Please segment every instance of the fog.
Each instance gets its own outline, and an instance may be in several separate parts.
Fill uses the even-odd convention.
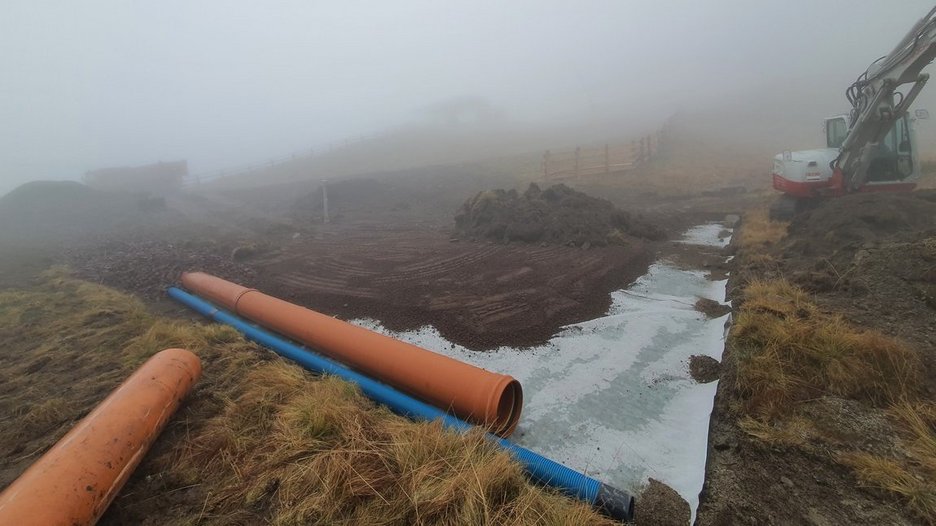
[[[191,173],[203,172],[323,148],[338,141],[429,121],[450,101],[475,101],[490,109],[485,118],[491,126],[559,130],[594,131],[593,135],[655,124],[677,111],[728,117],[712,119],[712,128],[740,122],[765,131],[801,121],[812,131],[823,116],[847,110],[844,89],[871,61],[888,52],[932,3],[922,0],[894,2],[813,0],[696,2],[687,0],[563,2],[540,0],[513,1],[277,2],[167,1],[155,2],[6,0],[0,22],[0,195],[31,179],[74,179],[95,168],[188,158]],[[929,86],[916,104],[936,110],[936,88]]]

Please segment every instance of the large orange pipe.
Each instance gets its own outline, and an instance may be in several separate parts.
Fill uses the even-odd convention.
[[[134,470],[201,373],[200,361],[193,353],[181,349],[166,349],[150,358],[38,460],[0,494],[0,524],[21,526],[88,525],[95,524]]]
[[[306,344],[315,349],[362,372],[488,429],[501,436],[508,437],[516,427],[522,407],[522,390],[518,381],[509,376],[491,372],[333,318],[202,272],[182,274],[182,283],[185,288],[224,308],[274,331]]]

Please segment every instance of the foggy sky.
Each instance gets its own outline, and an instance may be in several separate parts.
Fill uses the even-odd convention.
[[[550,124],[573,118],[608,120],[635,115],[664,117],[676,109],[730,103],[730,97],[746,90],[796,88],[836,105],[824,113],[832,114],[847,110],[843,90],[874,59],[890,51],[911,25],[931,7],[931,1],[814,0],[697,2],[688,0],[620,1],[303,1],[79,1],[5,0],[0,8],[0,195],[29,179],[77,178],[86,170],[108,166],[143,164],[161,160],[188,159],[192,173],[232,166],[323,146],[336,140],[377,131],[418,119],[423,108],[456,97],[479,97],[499,107],[510,120]],[[929,85],[917,104],[922,107],[936,98]]]

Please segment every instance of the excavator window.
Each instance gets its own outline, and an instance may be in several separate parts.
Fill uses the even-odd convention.
[[[834,118],[826,121],[827,145],[830,148],[841,148],[847,135],[847,126],[844,118]]]
[[[894,126],[874,149],[874,154],[868,169],[867,181],[872,182],[894,181],[903,179],[912,174],[911,146],[906,118],[902,118],[897,121]]]

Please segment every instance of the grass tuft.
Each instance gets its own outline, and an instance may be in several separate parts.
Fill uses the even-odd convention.
[[[854,328],[841,317],[822,312],[812,301],[808,293],[783,280],[755,281],[744,288],[744,299],[728,340],[737,363],[736,388],[741,397],[743,413],[738,425],[744,432],[770,445],[809,448],[812,442],[821,442],[832,449],[836,461],[850,468],[862,484],[891,493],[904,501],[926,522],[936,522],[936,404],[922,400],[922,364],[918,354],[900,342],[875,332]],[[833,444],[808,417],[797,413],[799,403],[830,395],[887,408],[892,421],[898,423],[894,433],[903,438],[899,453],[887,456],[858,449],[848,444]]]
[[[851,468],[864,485],[882,490],[901,497],[923,519],[929,523],[936,521],[936,472],[928,472],[929,479],[919,475],[915,469],[898,460],[864,452],[850,452],[838,455],[837,460],[841,463]]]
[[[742,251],[761,252],[768,247],[773,246],[786,236],[789,223],[785,222],[771,221],[767,207],[753,208],[744,214],[742,223],[738,233],[738,245]]]
[[[737,387],[744,400],[747,412],[756,417],[768,418],[790,413],[797,402],[829,395],[866,401],[878,405],[886,405],[914,395],[919,390],[921,364],[918,355],[899,342],[875,332],[856,329],[839,317],[820,312],[806,292],[783,280],[751,282],[744,291],[744,301],[731,333],[731,344],[738,362]]]

